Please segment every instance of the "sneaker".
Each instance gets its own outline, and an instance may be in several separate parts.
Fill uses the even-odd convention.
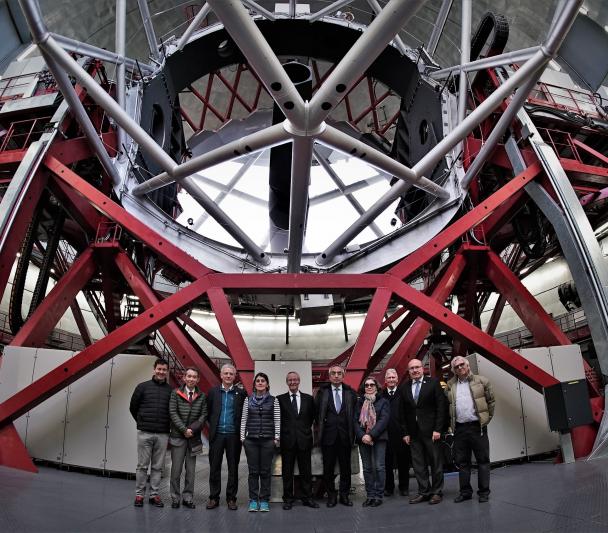
[[[250,512],[256,512],[260,509],[257,501],[253,500],[250,500],[248,508],[249,513]]]
[[[134,506],[137,507],[143,507],[144,503],[144,497],[142,496],[137,496],[135,497]]]
[[[156,495],[149,498],[149,503],[154,506],[157,507],[161,508],[164,507],[164,504],[161,499],[160,496]]]
[[[259,511],[262,512],[267,512],[270,510],[268,501],[261,501],[259,505]]]

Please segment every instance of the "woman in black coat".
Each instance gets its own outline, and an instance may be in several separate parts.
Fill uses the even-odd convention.
[[[387,431],[390,415],[390,405],[387,399],[382,397],[379,383],[373,377],[367,377],[364,381],[362,395],[358,400],[355,411],[356,435],[363,467],[364,480],[367,498],[363,504],[364,507],[376,507],[382,504],[386,474],[385,469],[385,454],[388,436]]]

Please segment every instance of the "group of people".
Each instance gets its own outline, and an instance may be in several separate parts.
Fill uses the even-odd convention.
[[[297,461],[299,476],[299,497],[305,507],[318,508],[319,504],[313,499],[311,456],[313,445],[313,425],[317,428],[317,441],[321,449],[324,481],[328,507],[351,506],[351,450],[358,443],[366,491],[365,507],[376,507],[395,491],[394,469],[398,470],[398,492],[408,496],[410,459],[418,485],[417,493],[409,500],[410,505],[425,502],[436,504],[442,501],[443,479],[443,452],[439,445],[443,434],[454,432],[454,459],[459,471],[460,492],[454,501],[458,503],[472,499],[471,472],[471,454],[475,456],[478,468],[478,493],[480,502],[488,502],[490,470],[487,426],[493,415],[495,402],[490,381],[472,373],[467,359],[456,356],[451,363],[454,376],[443,389],[439,379],[425,376],[421,360],[411,359],[408,365],[409,380],[400,384],[395,369],[386,370],[384,389],[374,377],[366,377],[359,393],[344,382],[345,371],[340,365],[329,368],[329,383],[321,386],[314,398],[300,390],[300,375],[293,371],[286,374],[287,393],[271,396],[269,377],[261,371],[254,376],[252,395],[235,385],[236,369],[230,364],[223,365],[220,371],[221,384],[204,393],[198,386],[200,374],[197,368],[187,368],[181,386],[173,390],[167,382],[168,364],[160,358],[155,361],[153,378],[137,385],[131,399],[130,411],[137,424],[136,507],[143,507],[149,467],[149,504],[163,508],[159,487],[166,449],[170,443],[171,457],[170,492],[172,508],[194,508],[194,485],[196,458],[202,451],[201,430],[208,423],[210,473],[208,509],[216,509],[220,504],[222,464],[225,456],[227,465],[226,504],[230,510],[237,510],[238,464],[244,446],[248,465],[249,511],[269,511],[272,461],[276,450],[280,450],[282,462],[283,509],[291,510],[295,502],[294,473]],[[335,486],[335,465],[339,467],[339,486]],[[185,467],[184,484],[180,480]]]

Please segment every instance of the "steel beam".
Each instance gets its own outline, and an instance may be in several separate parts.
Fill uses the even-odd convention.
[[[396,369],[399,375],[406,375],[409,360],[415,357],[428,334],[431,327],[431,324],[422,318],[418,317],[413,322],[412,326],[405,337],[395,350],[387,365]],[[466,259],[462,253],[457,253],[448,266],[441,274],[430,294],[430,298],[439,305],[443,306],[447,298],[451,294],[459,280],[466,266]],[[413,318],[416,313],[410,312]]]
[[[191,22],[188,27],[184,33],[180,38],[177,45],[177,50],[181,51],[188,42],[191,36],[210,12],[211,8],[207,2],[201,7],[201,8],[197,14]]]
[[[156,36],[148,4],[148,0],[138,0],[138,5],[143,24],[145,34],[152,57],[156,62],[160,63],[162,59],[159,50]]]
[[[380,274],[276,274],[270,275],[253,273],[249,274],[234,274],[212,273],[208,275],[211,285],[215,287],[220,287],[228,292],[242,292],[244,288],[250,293],[281,294],[297,294],[308,293],[312,294],[339,293],[349,289],[366,293],[373,292],[377,287],[384,286],[384,275]]]
[[[229,352],[227,346],[214,336],[206,330],[199,324],[190,317],[184,314],[178,318],[183,321],[185,325],[191,328],[223,353],[229,356]]]
[[[480,204],[436,236],[423,246],[402,260],[389,270],[390,274],[403,280],[454,242],[462,235],[483,221],[506,201],[538,176],[541,171],[540,163],[535,163],[519,174]]]
[[[115,43],[116,53],[122,56],[125,56],[126,28],[126,0],[116,0]],[[125,75],[126,71],[124,62],[116,66],[116,100],[121,109],[126,110],[126,86]],[[118,146],[119,152],[124,156],[125,146],[125,132],[119,124],[118,129]]]
[[[50,333],[73,302],[75,297],[85,286],[98,269],[94,256],[94,249],[90,247],[79,255],[68,270],[60,279],[11,341],[10,346],[23,346],[42,347]]]
[[[276,19],[275,15],[270,11],[266,9],[253,0],[242,0],[243,3],[253,11],[257,12],[258,14],[271,21],[275,21]]]
[[[568,338],[548,315],[542,307],[521,282],[493,251],[489,249],[485,253],[485,272],[488,278],[505,298],[525,325],[533,335],[538,346],[544,346],[567,345],[572,344]]]
[[[443,0],[440,8],[427,46],[427,50],[431,56],[435,56],[436,49],[440,38],[443,31],[450,11],[452,6],[453,0]]]
[[[238,0],[209,0],[210,5],[247,60],[250,65],[287,118],[299,129],[306,130],[305,106],[302,98],[272,49],[253,20]]]
[[[128,232],[143,242],[169,263],[176,266],[185,272],[193,279],[200,277],[211,271],[191,256],[151,229],[145,224],[139,220],[57,160],[48,155],[44,163],[58,179],[68,184],[75,191],[84,198],[99,211],[107,217],[123,227]]]
[[[399,280],[393,277],[390,286],[394,293],[405,301],[407,306],[416,312],[425,320],[430,322],[453,337],[475,347],[486,358],[538,392],[544,388],[559,383],[557,379],[493,338],[450,311],[444,306]]]
[[[392,295],[391,291],[385,287],[379,287],[374,294],[358,337],[351,355],[345,367],[346,372],[345,379],[346,383],[356,389],[358,389],[363,378],[378,335],[381,330],[381,325]]]
[[[311,23],[316,21],[323,17],[332,13],[334,13],[343,7],[354,1],[352,0],[336,0],[325,8],[321,9],[315,13],[310,16],[309,20]]]
[[[204,390],[219,384],[219,370],[200,347],[193,343],[175,319],[158,328],[161,334],[166,342],[171,348],[184,367],[194,366],[200,370],[201,386]],[[122,250],[114,253],[114,261],[119,270],[143,306],[147,310],[159,304],[160,300],[139,270]]]
[[[164,324],[189,307],[205,293],[209,285],[207,278],[203,277],[174,294],[96,342],[35,381],[0,404],[0,428],[18,418],[70,384],[90,372],[139,339],[144,337]]]
[[[254,363],[226,298],[224,291],[220,288],[215,286],[208,289],[207,294],[231,357],[241,378],[243,385],[248,392],[252,392],[253,384],[252,384],[254,369]]]
[[[37,468],[34,464],[25,446],[21,440],[14,424],[10,423],[0,428],[0,465],[34,473],[38,472]]]
[[[460,53],[461,65],[470,63],[471,34],[472,0],[462,0],[461,33],[461,46]],[[462,122],[466,115],[466,110],[468,90],[468,77],[465,71],[461,71],[459,78],[458,105],[458,123]]]

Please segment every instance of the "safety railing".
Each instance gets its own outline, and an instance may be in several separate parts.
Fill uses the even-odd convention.
[[[37,118],[11,122],[4,136],[0,138],[0,152],[7,150],[19,150],[27,148],[33,142],[39,139],[42,134],[46,131],[51,117],[40,117]]]
[[[553,108],[571,111],[581,115],[600,117],[598,110],[600,103],[592,93],[558,86],[542,82],[539,82],[531,92],[527,102],[542,105],[548,105]]]

